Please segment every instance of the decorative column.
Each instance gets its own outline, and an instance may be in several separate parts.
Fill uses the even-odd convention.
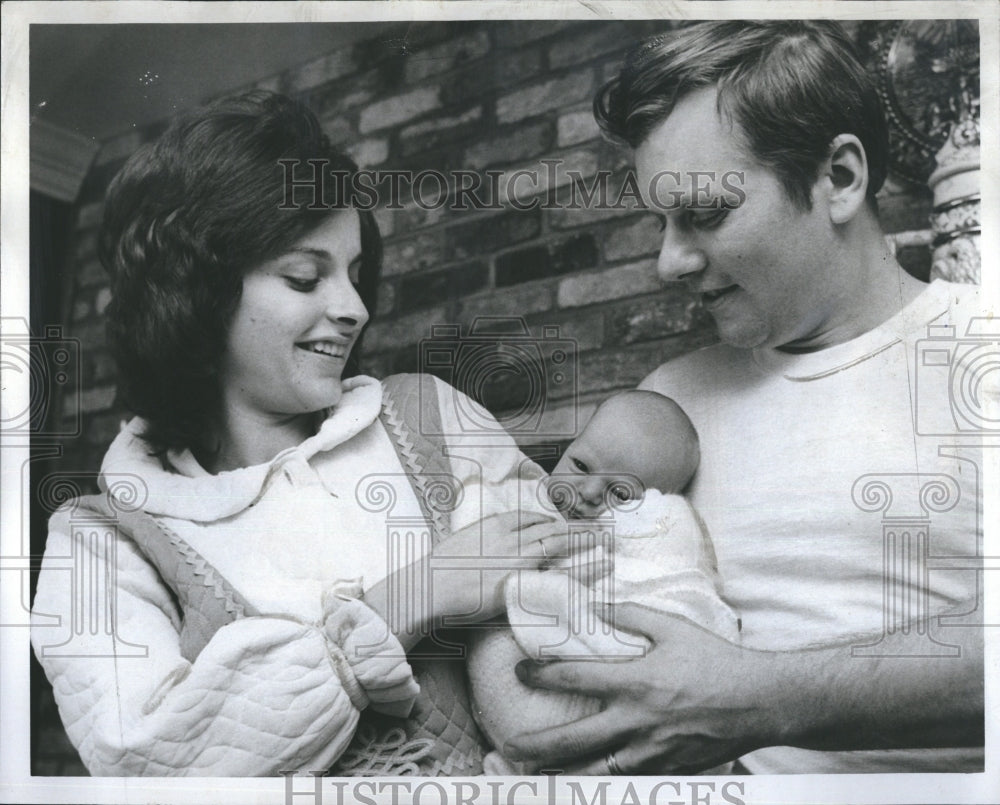
[[[852,646],[852,656],[861,657],[893,656],[900,657],[959,656],[959,647],[938,641],[930,632],[929,579],[931,552],[931,514],[948,512],[956,506],[961,496],[960,488],[952,477],[942,474],[889,473],[864,475],[857,480],[852,489],[852,500],[860,510],[882,513],[883,571],[883,634],[872,643]],[[898,633],[908,638],[902,646],[885,647],[885,639]]]

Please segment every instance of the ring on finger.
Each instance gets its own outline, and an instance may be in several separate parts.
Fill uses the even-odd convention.
[[[610,775],[617,776],[623,775],[625,773],[621,768],[618,763],[614,752],[611,752],[606,755],[605,760]]]

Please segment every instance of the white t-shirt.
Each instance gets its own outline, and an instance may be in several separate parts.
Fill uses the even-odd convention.
[[[975,569],[934,570],[936,557],[969,557],[967,565],[974,568],[981,537],[980,440],[974,435],[975,401],[963,395],[961,372],[953,372],[960,357],[967,361],[983,341],[967,334],[978,307],[977,288],[938,281],[887,323],[851,341],[813,353],[791,354],[772,349],[742,350],[720,344],[660,366],[641,385],[672,397],[686,410],[699,434],[703,460],[687,497],[703,519],[714,544],[726,599],[742,617],[744,646],[787,650],[825,644],[859,645],[876,642],[884,628],[951,609],[976,597]],[[913,771],[970,771],[982,768],[982,750],[957,749],[827,752],[775,746],[746,756],[744,763],[754,773]],[[921,607],[919,575],[906,572],[928,566],[926,606]],[[914,654],[937,649],[915,634]],[[936,640],[947,642],[947,628],[931,627]],[[954,338],[929,337],[942,335],[947,324],[955,327]]]

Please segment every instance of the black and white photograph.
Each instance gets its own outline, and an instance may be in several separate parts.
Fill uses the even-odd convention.
[[[756,803],[996,803],[998,794],[1000,359],[998,210],[1000,206],[1000,7],[991,2],[547,2],[125,3],[8,2],[3,5],[0,656],[0,802],[521,805],[750,805]]]

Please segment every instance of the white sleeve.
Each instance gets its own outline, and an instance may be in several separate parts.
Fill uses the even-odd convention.
[[[355,600],[323,625],[276,617],[247,617],[220,628],[192,664],[181,656],[179,645],[180,616],[170,592],[131,539],[117,536],[113,551],[105,552],[88,543],[84,557],[95,578],[109,579],[115,637],[146,648],[146,656],[129,656],[123,643],[117,654],[109,636],[84,630],[73,636],[71,653],[60,647],[75,615],[72,572],[64,567],[74,548],[66,517],[58,513],[52,520],[33,610],[38,615],[58,615],[61,628],[36,625],[32,630],[32,645],[53,687],[63,724],[87,767],[93,775],[265,776],[287,769],[325,769],[346,749],[358,722],[360,710],[379,697],[389,701],[388,710],[400,710],[400,698],[415,697],[417,688],[399,643],[380,656],[356,659],[345,637],[346,627],[357,621],[358,606],[371,614],[361,645],[371,642],[371,620],[379,617]],[[379,685],[383,691],[367,690],[367,684]]]
[[[544,495],[541,482],[547,476],[540,466],[522,453],[513,439],[484,407],[453,387],[435,378],[437,388],[442,427],[448,449],[452,471],[458,479],[464,494],[462,502],[451,516],[453,529],[457,530],[479,519],[504,511],[521,511],[527,513],[542,513],[549,517],[559,517]]]

